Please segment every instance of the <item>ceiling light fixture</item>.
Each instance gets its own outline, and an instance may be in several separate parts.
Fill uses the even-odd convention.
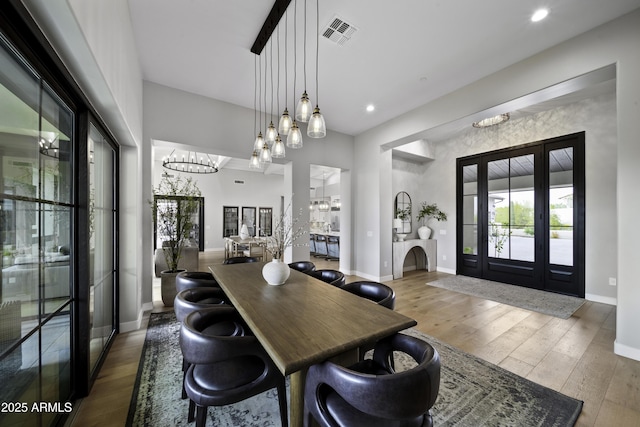
[[[59,158],[59,144],[58,135],[53,134],[53,136],[50,136],[48,140],[43,137],[41,137],[39,141],[39,150],[42,155],[54,158]]]
[[[285,158],[286,152],[285,145],[280,136],[278,131],[272,148],[272,158]],[[278,47],[277,54],[278,58],[277,65],[277,111],[281,110],[280,109],[280,58],[280,26],[278,26],[277,31],[277,43]]]
[[[372,104],[370,104],[366,106],[366,111],[369,112],[373,112],[375,110],[375,106]]]
[[[302,134],[299,128],[295,119],[292,121],[292,125],[288,135],[286,145],[291,148],[295,149],[304,147],[303,146]],[[296,29],[297,27],[295,18],[297,17],[297,0],[294,0],[294,52],[298,51],[297,50],[297,36],[296,38],[297,31]],[[297,77],[297,57],[294,53],[294,71],[293,88],[294,98],[295,96],[295,89]],[[294,101],[295,104],[295,98]]]
[[[272,159],[270,147],[270,142],[265,138],[262,148],[259,152],[259,160],[262,165],[265,165],[272,162]],[[265,126],[267,122],[267,89],[266,91],[267,83],[267,58],[265,55],[265,78],[264,80],[265,94],[264,100]],[[264,135],[271,130],[268,128]],[[275,136],[273,141],[275,143]],[[271,40],[268,41],[271,43]]]
[[[255,140],[252,154],[249,161],[249,167],[252,169],[260,169],[261,167],[259,160],[258,154],[261,149],[264,142],[262,136],[261,132],[259,132]],[[254,135],[257,130],[257,77],[258,73],[257,71],[258,65],[258,56],[254,57]]]
[[[307,130],[307,135],[312,138],[322,138],[326,136],[326,126],[324,118],[321,113],[319,107],[318,82],[318,73],[319,43],[319,0],[316,0],[316,106],[310,119]]]
[[[186,155],[177,156],[174,149],[170,155],[163,158],[163,167],[175,171],[188,173],[209,174],[219,172],[218,163],[210,158],[210,154],[200,154],[196,152],[188,151]]]
[[[307,35],[307,0],[304,0],[304,26],[303,65],[304,81],[303,79],[304,88],[303,93],[297,105],[295,115],[296,120],[304,123],[308,122],[311,116],[312,112],[312,107],[306,89],[307,78],[306,71],[306,57]]]
[[[323,171],[322,197],[322,199],[318,204],[318,211],[323,212],[328,212],[330,208],[329,204],[325,199],[324,195],[325,183],[325,174]]]
[[[287,59],[288,55],[287,46],[288,20],[288,10],[285,17],[285,40],[284,44],[285,52],[285,107],[279,121],[279,134],[284,135],[288,135],[291,129],[292,125],[292,120],[288,112],[286,105],[288,98],[288,92],[286,84],[288,80]],[[279,32],[278,37],[279,39]]]
[[[549,13],[547,9],[540,9],[536,11],[535,11],[533,15],[531,17],[531,21],[534,22],[538,22],[542,20],[547,17]]]
[[[492,126],[500,124],[506,122],[510,117],[509,113],[503,113],[505,114],[500,114],[493,117],[486,118],[477,122],[473,122],[472,126],[478,128],[483,128]]]

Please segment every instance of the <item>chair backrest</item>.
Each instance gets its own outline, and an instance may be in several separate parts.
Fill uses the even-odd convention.
[[[219,287],[217,282],[211,273],[207,272],[195,271],[186,271],[178,274],[175,279],[176,285],[176,289],[178,293],[186,289],[198,287]]]
[[[402,334],[396,334],[378,342],[374,350],[374,365],[380,368],[375,373],[353,370],[365,365],[357,365],[352,369],[343,367],[330,362],[326,362],[310,367],[306,378],[305,403],[315,417],[331,417],[328,412],[318,409],[326,406],[322,400],[327,396],[326,390],[334,390],[352,407],[367,414],[384,419],[406,419],[429,415],[429,410],[435,402],[439,390],[440,378],[440,360],[438,352],[428,343],[417,338]],[[417,364],[414,368],[395,373],[389,362],[393,351],[401,351],[413,358]],[[321,425],[334,425],[326,421]]]
[[[298,271],[308,274],[314,271],[315,271],[316,268],[314,263],[310,261],[296,261],[298,262],[293,262],[289,264],[289,267]]]
[[[189,288],[179,292],[174,299],[174,310],[178,321],[182,322],[187,315],[196,310],[210,307],[214,305],[226,304],[226,297],[221,288],[215,287],[198,287],[196,288]]]
[[[323,269],[319,270],[315,270],[309,274],[314,277],[325,282],[337,287],[342,287],[345,283],[346,279],[344,273],[337,270],[327,269]]]
[[[210,308],[195,310],[185,317],[180,330],[180,345],[185,361],[192,364],[210,364],[231,358],[250,355],[259,357],[269,364],[270,360],[255,337],[246,333],[248,329],[237,310],[233,306],[220,305]]]
[[[244,263],[259,262],[259,259],[255,257],[242,256],[239,256],[235,257],[231,257],[224,260],[223,264],[233,264]]]
[[[395,293],[392,288],[382,283],[371,281],[357,281],[355,282],[348,283],[341,287],[343,289],[349,292],[370,300],[380,305],[393,310],[395,306]]]

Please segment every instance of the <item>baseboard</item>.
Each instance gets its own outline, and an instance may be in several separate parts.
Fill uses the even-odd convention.
[[[140,329],[142,324],[142,320],[145,312],[153,310],[153,305],[152,301],[147,303],[143,304],[141,308],[138,313],[138,317],[136,320],[128,322],[121,322],[119,325],[119,332],[122,333],[134,331]]]
[[[456,275],[456,270],[447,268],[439,267],[438,268],[437,266],[436,271],[445,273],[449,274]]]
[[[378,282],[382,280],[381,279],[379,276],[375,276],[364,273],[357,271],[356,270],[355,275],[363,278],[367,280],[376,281]]]
[[[379,283],[380,282],[385,282],[394,280],[393,277],[393,275],[387,275],[389,276],[384,276],[380,277]]]
[[[614,353],[618,355],[623,356],[640,362],[640,349],[631,347],[621,344],[616,340],[614,343]]]
[[[585,299],[589,301],[607,304],[610,305],[617,306],[617,298],[611,297],[604,297],[599,295],[591,294],[585,294]]]

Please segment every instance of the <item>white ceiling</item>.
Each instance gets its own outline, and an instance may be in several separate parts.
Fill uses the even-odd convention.
[[[379,0],[321,0],[319,20],[321,28],[337,15],[356,27],[357,31],[343,47],[321,37],[319,41],[319,105],[330,130],[355,135],[550,47],[640,7],[640,0],[546,0],[524,1],[490,0],[405,0],[390,2]],[[272,6],[272,1],[258,0],[224,1],[198,0],[129,0],[132,21],[144,79],[150,81],[254,109],[256,55],[249,51]],[[312,102],[316,103],[315,76],[316,0],[292,0],[288,10],[288,107],[291,112],[304,86],[303,65],[304,6],[307,1],[306,87]],[[280,110],[285,106],[284,50],[285,31],[280,31],[280,43],[266,48],[262,55],[262,78],[267,57],[273,64],[275,94],[271,108],[271,78],[264,85],[268,94],[267,109],[277,115],[277,48],[280,44]],[[297,25],[297,79],[295,98],[293,91],[293,22]],[[549,16],[538,24],[530,21],[531,14],[541,5],[549,9]],[[377,108],[372,114],[364,111],[367,104],[374,104]],[[297,2],[298,20],[294,20],[294,6]],[[263,92],[260,102],[265,104]]]

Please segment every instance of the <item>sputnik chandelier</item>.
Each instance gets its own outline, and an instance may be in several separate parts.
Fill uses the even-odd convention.
[[[164,168],[180,172],[188,173],[209,174],[218,172],[219,168],[217,161],[214,161],[209,154],[200,153],[188,151],[183,154],[179,155],[173,150],[170,155],[164,157],[162,161],[162,165]]]
[[[300,127],[301,123],[307,123],[307,136],[311,138],[322,138],[326,136],[326,124],[319,107],[318,96],[319,24],[319,0],[316,0],[316,92],[316,103],[313,109],[306,87],[307,13],[307,0],[304,0],[303,81],[303,91],[292,118],[287,107],[288,89],[288,22],[289,14],[288,7],[291,1],[294,1],[293,19],[294,33],[293,37],[294,53],[293,78],[291,83],[294,95],[293,102],[296,106],[297,60],[297,0],[276,0],[274,5],[251,49],[256,56],[254,63],[254,135],[257,135],[254,141],[252,154],[250,158],[250,167],[258,169],[272,162],[272,158],[284,158],[286,154],[285,146],[292,149],[303,148],[303,139]],[[285,104],[276,127],[273,120],[274,87],[273,32],[276,32],[277,61],[276,94],[277,111],[280,111],[280,37],[281,27],[284,27],[284,78]],[[270,111],[267,112],[267,75],[270,75]],[[262,67],[264,61],[264,124],[261,116],[263,88]],[[269,56],[265,51],[266,44],[269,44]],[[284,25],[280,25],[282,16],[285,16]]]

